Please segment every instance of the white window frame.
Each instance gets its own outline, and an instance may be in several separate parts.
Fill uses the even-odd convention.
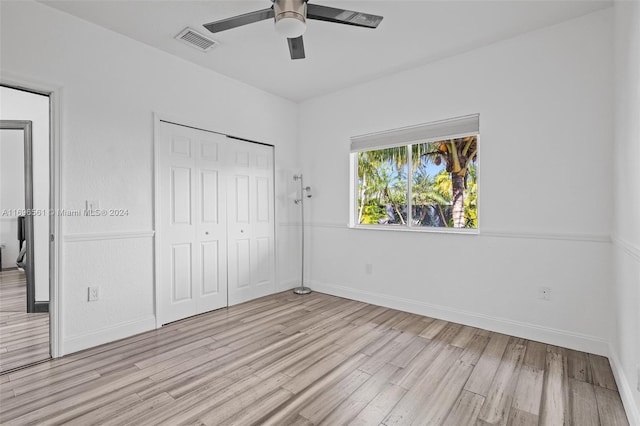
[[[407,225],[361,224],[357,223],[358,197],[358,154],[362,152],[402,146],[407,147],[407,165],[412,163],[412,152],[411,145],[472,136],[477,136],[478,142],[477,164],[480,164],[480,139],[479,114],[470,115],[390,130],[351,137],[350,160],[350,198],[349,227],[355,229],[408,232],[446,233],[476,235],[480,233],[480,211],[477,207],[477,228],[461,228],[418,226],[412,225],[412,192],[413,172],[412,167],[407,167]],[[477,177],[478,185],[478,199],[480,199],[480,171],[478,167]]]

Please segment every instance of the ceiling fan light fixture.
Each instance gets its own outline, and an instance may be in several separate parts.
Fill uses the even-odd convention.
[[[306,21],[307,3],[302,0],[274,0],[275,28],[277,33],[287,38],[296,38],[302,36],[306,30]]]
[[[306,24],[303,17],[296,15],[298,16],[283,17],[275,22],[275,28],[277,33],[287,38],[295,38],[299,37],[305,33],[306,29]]]
[[[372,28],[377,28],[384,17],[360,12],[307,3],[308,0],[271,0],[273,4],[271,7],[204,24],[205,28],[211,32],[215,33],[274,18],[276,32],[287,38],[291,59],[295,60],[305,58],[304,42],[302,36],[305,32],[307,19],[317,20],[359,27]]]

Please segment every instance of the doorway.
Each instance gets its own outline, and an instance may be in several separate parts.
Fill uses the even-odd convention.
[[[158,325],[163,324],[267,295],[275,290],[274,146],[237,139],[221,134],[160,120],[156,140],[156,280],[158,303]]]
[[[50,319],[49,315],[50,265],[50,230],[49,226],[50,176],[49,157],[50,137],[50,100],[48,96],[0,85],[1,112],[0,134],[0,374],[9,371],[50,358]]]

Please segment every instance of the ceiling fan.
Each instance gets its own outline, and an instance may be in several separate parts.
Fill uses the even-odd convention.
[[[272,7],[205,24],[204,27],[213,33],[219,32],[268,19],[274,18],[276,31],[283,36],[287,38],[290,52],[291,59],[301,59],[305,58],[304,46],[302,36],[306,29],[306,19],[312,19],[367,28],[376,28],[382,20],[382,16],[312,4],[308,4],[308,0],[272,0]]]

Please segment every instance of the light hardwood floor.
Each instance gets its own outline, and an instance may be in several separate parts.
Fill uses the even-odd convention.
[[[14,269],[0,271],[0,374],[7,371],[49,358],[49,313],[26,313],[26,280],[24,272]]]
[[[174,323],[147,333],[0,376],[0,424],[145,425],[176,424],[363,425],[438,424],[458,426],[479,424],[548,425],[626,425],[627,421],[609,364],[606,358],[318,293],[303,297],[286,292]]]

